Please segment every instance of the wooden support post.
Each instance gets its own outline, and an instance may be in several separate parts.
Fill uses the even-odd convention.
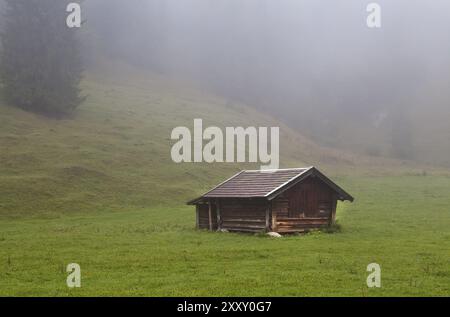
[[[199,229],[200,227],[200,219],[199,210],[199,206],[200,205],[196,204],[196,228]]]
[[[265,226],[266,232],[269,232],[270,230],[270,218],[271,206],[271,202],[269,201],[266,209],[265,222]]]
[[[208,211],[209,217],[208,217],[209,219],[209,230],[211,231],[213,230],[212,213],[212,202],[210,199],[208,203],[209,205]]]
[[[272,230],[273,232],[277,232],[277,227],[276,210],[275,212],[272,208]]]
[[[336,195],[333,195],[332,209],[331,214],[330,225],[334,224],[336,221],[336,216],[337,202],[338,200]]]
[[[216,200],[216,206],[217,222],[218,230],[221,230],[221,218],[220,201],[218,200]]]

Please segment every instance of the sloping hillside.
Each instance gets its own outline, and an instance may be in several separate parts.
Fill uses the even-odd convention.
[[[177,126],[193,126],[192,118],[201,117],[207,125],[247,126],[252,125],[272,126],[280,124],[251,109],[202,92],[197,88],[154,76],[152,80],[139,78],[139,73],[122,71],[89,75],[83,85],[90,98],[71,118],[55,120],[24,112],[6,105],[0,105],[0,256],[0,296],[390,296],[448,296],[450,281],[448,269],[448,252],[450,241],[448,212],[450,179],[448,171],[440,171],[406,162],[362,157],[320,147],[282,125],[281,130],[281,146],[282,166],[316,165],[330,175],[356,198],[355,203],[338,203],[337,218],[342,228],[339,234],[314,233],[273,239],[264,236],[214,232],[195,230],[195,210],[184,202],[241,168],[258,166],[232,164],[174,164],[170,158],[170,131]],[[382,288],[366,288],[367,265],[374,262],[382,266]],[[82,268],[82,288],[67,288],[67,263],[79,263]]]
[[[333,175],[351,172],[380,173],[384,170],[400,172],[411,171],[411,166],[401,162],[367,158],[320,147],[269,117],[243,105],[236,104],[201,91],[201,89],[154,75],[151,79],[126,67],[88,75],[83,84],[88,100],[70,118],[52,119],[25,112],[1,103],[0,111],[0,215],[17,216],[35,214],[52,214],[64,212],[89,212],[145,208],[155,204],[180,205],[218,181],[242,168],[258,168],[258,165],[224,163],[215,165],[192,163],[176,164],[171,161],[170,152],[173,141],[169,139],[172,129],[178,126],[186,126],[192,129],[194,118],[203,118],[204,125],[227,126],[280,126],[280,144],[281,165],[285,167],[315,165]]]

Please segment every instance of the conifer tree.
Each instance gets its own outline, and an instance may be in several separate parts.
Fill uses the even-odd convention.
[[[3,9],[0,52],[0,80],[4,95],[9,103],[21,108],[50,115],[56,115],[69,112],[76,108],[84,99],[80,94],[79,84],[82,76],[82,62],[76,30],[68,27],[66,23],[67,14],[66,7],[69,1],[61,0],[5,0],[5,8]]]

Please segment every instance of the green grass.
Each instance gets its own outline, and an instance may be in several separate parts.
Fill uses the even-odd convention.
[[[0,295],[43,296],[133,295],[142,296],[352,296],[422,296],[427,295],[450,296],[450,248],[449,177],[404,176],[400,177],[355,177],[340,180],[358,197],[354,204],[339,204],[338,219],[343,231],[334,234],[318,233],[274,239],[263,236],[199,231],[194,229],[194,212],[190,207],[168,208],[163,207],[128,213],[108,213],[80,216],[65,215],[55,219],[8,220],[0,222]],[[65,265],[73,262],[80,263],[82,272],[82,287],[78,289],[67,289]],[[368,289],[365,281],[367,276],[366,267],[371,262],[380,263],[382,270],[382,288]]]
[[[178,126],[193,127],[193,118],[202,118],[205,126],[280,126],[280,150],[282,167],[316,166],[331,176],[354,174],[390,175],[409,172],[420,173],[419,167],[395,161],[357,156],[347,153],[320,147],[282,124],[243,105],[231,104],[225,100],[172,82],[167,83],[162,79],[139,79],[134,72],[131,79],[126,77],[126,72],[121,72],[121,79],[107,75],[108,80],[90,75],[84,83],[84,93],[89,96],[86,104],[82,105],[72,117],[61,120],[49,119],[0,104],[0,217],[22,217],[112,211],[126,211],[147,208],[155,204],[177,206],[205,191],[212,185],[234,174],[242,168],[259,168],[259,164],[236,164],[232,163],[212,164],[174,164],[169,156],[173,142],[170,138],[172,129]],[[428,172],[433,173],[433,169],[427,167]]]
[[[86,296],[90,295],[187,296],[305,296],[322,295],[377,296],[450,295],[450,178],[447,170],[405,162],[359,156],[321,147],[271,118],[252,109],[161,78],[140,78],[135,72],[127,78],[127,72],[121,71],[119,77],[89,75],[82,86],[90,98],[72,117],[59,120],[51,119],[28,113],[0,103],[0,296]],[[335,234],[319,233],[273,239],[259,235],[202,232],[194,229],[194,210],[184,203],[242,168],[258,168],[249,164],[174,164],[170,158],[170,131],[177,126],[192,126],[194,118],[203,118],[205,125],[230,126],[281,126],[281,162],[283,167],[316,165],[356,197],[356,203],[339,204],[338,218],[343,230]],[[73,262],[81,264],[82,289],[67,289],[65,266]],[[366,288],[366,267],[373,261],[382,266],[382,289]]]

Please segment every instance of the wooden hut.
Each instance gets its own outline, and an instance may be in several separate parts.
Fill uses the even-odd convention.
[[[196,205],[196,212],[197,228],[202,229],[216,230],[225,229],[229,231],[255,232],[270,231],[281,233],[291,233],[308,231],[309,229],[320,228],[334,223],[336,211],[337,201],[354,201],[353,197],[346,192],[314,167],[304,168],[280,169],[267,171],[259,170],[244,170],[218,185],[200,197],[188,202],[188,205]]]

